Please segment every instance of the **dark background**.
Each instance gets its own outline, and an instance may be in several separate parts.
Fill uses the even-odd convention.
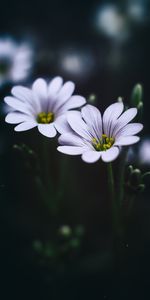
[[[58,219],[50,218],[47,209],[41,202],[40,198],[33,185],[34,170],[27,168],[24,157],[13,150],[12,145],[16,143],[26,143],[38,153],[43,140],[35,130],[22,133],[14,133],[13,128],[4,122],[4,116],[1,116],[0,134],[1,138],[1,192],[0,209],[1,225],[0,229],[1,237],[1,252],[0,256],[1,282],[0,294],[2,299],[9,299],[14,296],[19,299],[81,299],[143,299],[149,299],[150,270],[150,217],[149,188],[137,198],[127,235],[121,248],[125,253],[122,259],[112,264],[108,249],[112,248],[110,216],[106,171],[105,165],[100,162],[92,165],[87,165],[78,158],[65,157],[70,176],[66,176],[65,191],[65,196],[61,203],[61,213]],[[1,36],[10,35],[20,42],[24,39],[33,45],[35,52],[35,64],[30,82],[38,77],[51,78],[59,74],[66,80],[73,80],[76,84],[76,92],[88,98],[91,93],[96,94],[96,105],[103,111],[107,105],[113,103],[120,95],[124,98],[126,103],[129,103],[132,88],[137,83],[142,83],[144,90],[144,111],[143,116],[144,130],[142,134],[143,138],[149,135],[149,76],[150,62],[149,58],[150,48],[149,36],[150,28],[150,1],[142,1],[145,12],[141,21],[128,23],[129,38],[123,39],[110,37],[95,28],[95,20],[98,12],[108,1],[62,1],[58,0],[37,2],[38,1],[6,1],[1,3],[0,30]],[[71,227],[80,224],[84,225],[86,234],[80,254],[71,261],[64,275],[59,274],[46,264],[41,266],[38,262],[38,258],[32,248],[32,242],[36,239],[47,240],[52,238],[52,231],[60,225],[68,223]],[[67,72],[61,67],[61,61],[64,53],[76,53],[80,56],[87,58],[83,65],[81,73]],[[56,185],[59,176],[58,163],[61,155],[52,149],[49,143],[52,159],[56,165],[54,173],[53,172]],[[128,1],[114,1],[110,3],[117,4],[123,15],[126,15]],[[11,92],[7,87],[1,91],[1,102],[5,95]],[[137,159],[137,166],[141,168],[140,163]],[[114,165],[117,171],[117,161]],[[148,170],[148,166],[142,167]]]

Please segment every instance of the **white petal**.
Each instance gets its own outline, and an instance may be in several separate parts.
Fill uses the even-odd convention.
[[[93,150],[94,151],[90,150],[92,151],[87,151],[82,154],[82,160],[88,163],[93,163],[100,159],[102,152],[95,151]]]
[[[15,131],[25,131],[33,128],[37,126],[37,123],[33,122],[25,122],[20,124],[15,127]]]
[[[27,121],[33,121],[32,118],[27,115],[26,115],[22,113],[14,112],[12,112],[8,114],[7,115],[5,119],[6,122],[11,124],[15,124]]]
[[[57,118],[56,119],[54,123],[54,125],[57,131],[61,134],[63,133],[72,131],[72,130],[67,120],[66,114],[64,114],[62,115]]]
[[[86,99],[84,97],[77,95],[72,96],[61,108],[60,107],[59,114],[60,112],[62,113],[70,109],[76,108],[80,107],[86,103]]]
[[[100,111],[94,106],[90,105],[87,105],[83,107],[81,111],[81,114],[86,123],[89,127],[92,130],[90,130],[92,133],[94,137],[100,138],[102,134],[102,120]]]
[[[40,78],[38,78],[33,84],[32,89],[36,92],[38,96],[41,96],[41,98],[46,98],[47,96],[48,88],[47,90],[47,85],[44,79]]]
[[[137,136],[124,136],[122,137],[122,136],[120,137],[116,140],[114,145],[120,146],[129,145],[136,143],[141,139]]]
[[[138,133],[143,129],[143,125],[139,123],[132,123],[128,124],[117,132],[116,137],[115,135],[116,139],[122,136],[127,136],[131,135],[130,136]]]
[[[10,96],[4,98],[4,102],[16,110],[21,112],[26,113],[31,115],[33,112],[31,108],[28,104],[26,104],[19,100],[13,97],[8,97]]]
[[[65,83],[58,94],[57,99],[55,106],[55,111],[59,109],[71,96],[73,93],[75,88],[75,84],[73,82],[69,81]]]
[[[137,113],[137,109],[135,108],[131,108],[127,110],[118,118],[118,121],[117,119],[116,124],[113,129],[112,136],[115,136],[119,130],[125,126],[127,124],[135,117]]]
[[[83,147],[71,146],[61,146],[57,147],[57,150],[62,153],[70,155],[79,155],[83,153],[84,149]]]
[[[38,127],[39,132],[45,136],[51,138],[55,136],[56,136],[56,129],[54,128],[54,124],[52,123],[50,124],[39,124]]]
[[[34,82],[32,87],[33,93],[37,108],[37,112],[41,112],[46,110],[48,103],[48,91],[47,84],[45,80],[41,78],[38,79]]]
[[[33,98],[31,90],[25,87],[21,86],[16,86],[12,88],[11,92],[15,97],[24,102],[28,102],[32,103],[33,99],[31,98]]]
[[[72,146],[70,145],[75,146],[85,146],[84,142],[83,142],[82,138],[73,133],[65,133],[61,135],[58,140],[59,144],[63,145],[67,145],[70,146],[68,145]]]
[[[62,86],[63,80],[62,78],[58,76],[59,77],[56,77],[50,81],[48,88],[48,94],[50,97],[54,97],[59,91]]]
[[[111,136],[111,132],[112,130],[113,124],[120,115],[122,113],[123,109],[124,108],[123,103],[115,103],[111,105],[105,110],[103,117],[103,129],[104,133],[108,136]]]
[[[88,130],[88,128],[86,124],[83,120],[80,112],[76,111],[71,111],[67,113],[67,120],[72,129],[79,135],[81,136],[89,141],[91,141],[92,137]]]
[[[117,147],[111,147],[111,148],[107,150],[102,152],[102,160],[105,162],[110,162],[114,160],[118,157],[119,153],[119,148]]]

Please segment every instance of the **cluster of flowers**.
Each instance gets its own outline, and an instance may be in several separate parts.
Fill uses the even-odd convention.
[[[75,85],[73,82],[69,81],[63,84],[63,79],[60,77],[56,77],[48,83],[42,78],[36,79],[31,88],[29,88],[22,86],[16,86],[11,89],[12,96],[5,97],[4,102],[12,108],[12,111],[6,115],[6,122],[12,124],[17,124],[14,131],[25,131],[37,127],[40,133],[49,138],[55,137],[58,131],[60,134],[58,141],[60,145],[57,149],[61,152],[70,155],[82,155],[82,159],[88,163],[93,163],[101,158],[103,161],[108,162],[115,160],[119,155],[122,146],[134,144],[139,141],[139,137],[135,135],[142,130],[143,125],[139,123],[129,123],[136,116],[137,112],[137,108],[131,108],[125,111],[123,103],[116,102],[108,107],[102,116],[99,110],[93,105],[86,104],[86,99],[79,95],[73,95]]]

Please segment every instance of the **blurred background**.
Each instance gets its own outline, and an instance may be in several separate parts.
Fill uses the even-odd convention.
[[[106,168],[102,161],[92,165],[84,164],[79,157],[66,157],[56,151],[57,141],[46,139],[49,149],[51,167],[55,189],[57,190],[60,178],[62,178],[63,191],[62,196],[58,198],[59,214],[51,216],[39,193],[34,179],[38,168],[37,160],[40,156],[43,139],[35,129],[21,133],[15,133],[12,126],[5,123],[4,120],[7,109],[3,103],[3,98],[10,93],[11,88],[15,83],[30,86],[36,78],[42,77],[48,80],[58,75],[62,76],[65,80],[73,80],[76,85],[76,93],[83,95],[89,103],[96,105],[102,111],[119,97],[128,105],[130,101],[132,89],[136,83],[142,83],[144,92],[144,106],[142,120],[144,127],[142,134],[142,141],[132,149],[129,160],[134,166],[144,170],[149,170],[150,160],[149,112],[150,108],[149,95],[150,44],[149,40],[150,24],[150,0],[94,1],[44,0],[42,2],[17,0],[11,2],[6,1],[1,4],[0,33],[0,110],[1,117],[0,126],[0,184],[1,188],[0,213],[1,225],[0,229],[1,239],[0,245],[1,285],[0,291],[1,299],[8,299],[13,296],[18,299],[75,299],[146,299],[150,294],[149,290],[150,278],[150,208],[149,195],[150,189],[148,183],[145,192],[137,196],[132,216],[128,221],[128,228],[124,239],[119,249],[123,254],[116,263],[112,258],[112,238]],[[116,171],[119,162],[115,161],[114,166]],[[28,150],[33,149],[33,154]],[[117,170],[115,176],[117,181]]]

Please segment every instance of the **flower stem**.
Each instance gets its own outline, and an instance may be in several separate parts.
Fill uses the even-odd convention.
[[[125,163],[125,158],[124,155],[121,159],[119,168],[118,179],[118,184],[119,182],[118,189],[118,203],[119,207],[121,207],[123,202],[124,194],[124,179]]]
[[[114,179],[112,165],[111,163],[108,163],[108,184],[110,196],[111,201],[112,215],[112,220],[113,230],[116,231],[118,222],[117,209],[117,203],[115,201],[115,190]]]

